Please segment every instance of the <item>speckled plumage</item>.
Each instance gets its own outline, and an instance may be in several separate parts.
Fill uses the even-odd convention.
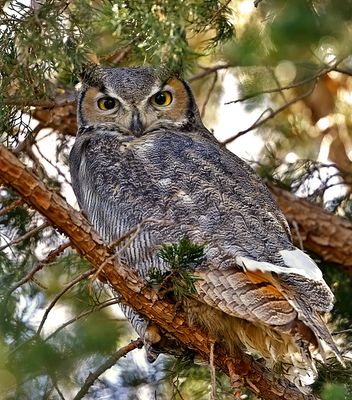
[[[156,254],[162,244],[176,242],[186,234],[193,242],[205,244],[206,261],[193,273],[201,279],[196,281],[197,295],[184,301],[185,311],[191,323],[202,325],[219,341],[224,341],[230,350],[235,346],[241,346],[249,351],[259,353],[271,364],[280,361],[288,365],[287,375],[299,385],[310,382],[314,373],[314,350],[324,355],[323,342],[337,354],[337,349],[320,314],[331,310],[333,297],[315,264],[308,257],[293,246],[286,221],[274,202],[267,188],[247,164],[219,144],[202,124],[199,113],[188,85],[180,79],[152,69],[139,67],[120,69],[99,69],[87,76],[80,93],[78,110],[79,132],[70,156],[70,164],[73,186],[81,208],[106,242],[110,243],[143,221],[147,220],[132,242],[118,254],[145,279],[152,267],[165,271],[169,268]],[[101,93],[117,99],[118,105],[115,112],[103,113],[94,104]],[[171,92],[174,100],[168,107],[156,107],[150,100],[155,93],[165,90]],[[125,311],[139,332],[144,333],[146,322],[125,305]]]

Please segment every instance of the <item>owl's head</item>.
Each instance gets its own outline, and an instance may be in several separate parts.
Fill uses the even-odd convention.
[[[172,75],[165,69],[158,70],[147,67],[129,67],[127,68],[94,68],[82,74],[83,82],[78,98],[78,123],[80,127],[93,126],[109,126],[123,135],[132,135],[138,137],[159,129],[175,129],[184,131],[205,130],[200,117],[199,112],[190,88],[186,82],[176,76]]]

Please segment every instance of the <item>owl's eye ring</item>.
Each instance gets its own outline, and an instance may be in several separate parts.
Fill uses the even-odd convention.
[[[97,100],[97,105],[100,110],[105,111],[110,111],[116,108],[118,104],[118,101],[112,97],[106,96]]]
[[[151,104],[157,107],[163,107],[167,106],[171,104],[173,100],[173,98],[172,94],[168,91],[159,91],[151,97]]]

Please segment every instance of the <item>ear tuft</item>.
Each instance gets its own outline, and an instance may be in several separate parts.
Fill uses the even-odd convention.
[[[96,86],[100,81],[101,83],[101,68],[99,65],[91,63],[87,63],[82,65],[79,71],[79,75],[83,83],[84,83],[90,86]]]

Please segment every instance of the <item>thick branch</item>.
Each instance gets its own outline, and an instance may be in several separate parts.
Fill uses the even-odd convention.
[[[155,292],[147,287],[133,272],[130,268],[123,265],[117,265],[112,260],[107,262],[111,255],[107,247],[102,245],[100,239],[80,213],[74,210],[57,194],[48,190],[33,174],[26,170],[24,165],[1,144],[0,149],[0,179],[19,192],[25,201],[41,213],[61,231],[69,237],[73,246],[96,268],[105,262],[102,277],[137,311],[155,323],[164,331],[172,335],[186,348],[192,348],[205,360],[209,360],[211,342],[205,333],[200,330],[188,326],[182,314],[176,312],[175,306],[168,302],[159,300]],[[237,374],[243,377],[244,385],[263,399],[272,400],[314,400],[315,396],[302,394],[285,379],[274,380],[272,374],[260,364],[244,353],[238,353],[233,359]],[[217,346],[214,363],[217,368],[228,374],[227,363],[229,357],[223,348]]]
[[[326,261],[338,263],[350,273],[352,273],[352,223],[345,219],[324,210],[319,206],[308,201],[297,197],[288,191],[281,189],[271,184],[270,189],[281,210],[282,210],[291,226],[295,224],[299,230],[292,229],[294,240],[297,244],[301,239],[305,249],[313,252]]]

